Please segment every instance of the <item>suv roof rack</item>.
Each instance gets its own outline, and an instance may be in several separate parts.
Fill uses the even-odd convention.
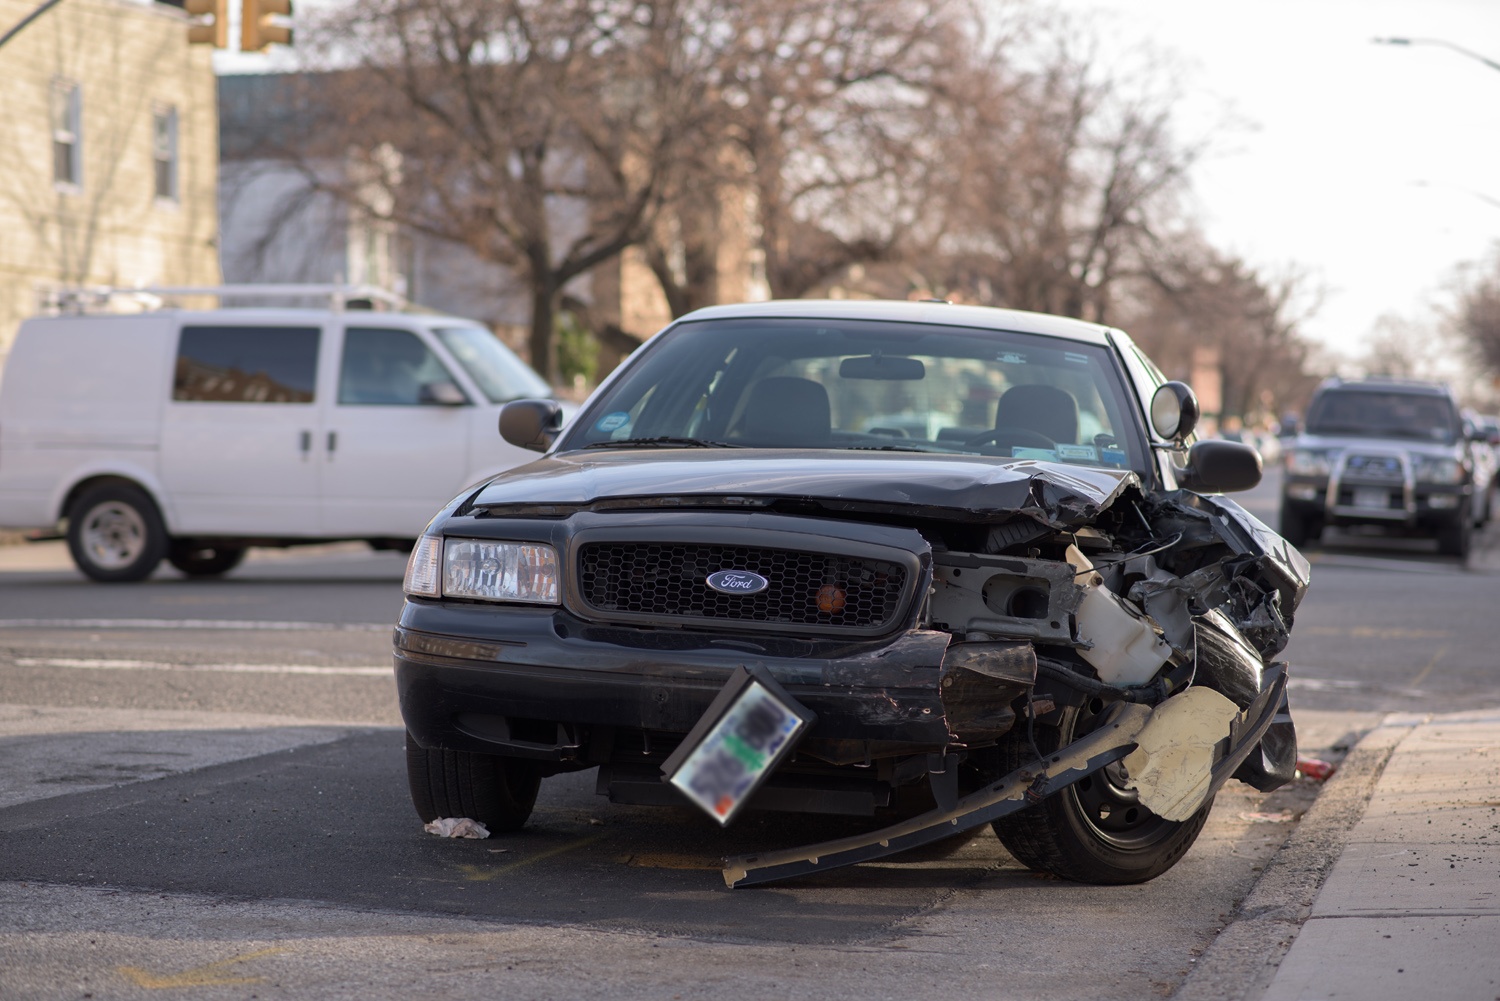
[[[221,308],[249,308],[271,300],[301,299],[322,301],[331,310],[388,308],[402,311],[410,306],[405,297],[377,286],[358,284],[225,284],[211,286],[61,286],[39,291],[38,310],[45,314],[79,314],[95,312],[117,312],[116,299],[131,301],[141,311],[172,308],[163,300],[184,297],[217,297]]]

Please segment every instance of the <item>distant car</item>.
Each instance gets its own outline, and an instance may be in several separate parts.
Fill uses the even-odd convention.
[[[1317,541],[1326,526],[1376,526],[1395,534],[1435,537],[1443,554],[1466,556],[1471,548],[1474,526],[1487,516],[1488,491],[1476,485],[1476,449],[1489,447],[1477,431],[1465,428],[1456,400],[1445,386],[1423,382],[1383,379],[1348,381],[1332,379],[1319,386],[1309,407],[1304,428],[1286,450],[1280,525],[1282,537],[1300,547]]]
[[[164,558],[189,576],[222,574],[238,564],[248,546],[365,539],[378,547],[407,548],[452,492],[525,460],[531,454],[494,438],[496,417],[506,400],[550,394],[549,385],[478,323],[457,317],[353,308],[289,309],[225,308],[196,311],[165,309],[133,314],[67,314],[26,320],[11,348],[0,384],[0,528],[53,530],[64,520],[70,552],[82,573],[98,581],[137,581],[149,576]]]
[[[1122,331],[1058,317],[938,303],[796,301],[708,308],[685,316],[645,343],[560,433],[556,403],[520,400],[501,411],[502,436],[546,455],[455,497],[413,550],[394,647],[411,797],[423,820],[466,815],[504,832],[526,824],[544,777],[597,767],[597,790],[613,802],[698,806],[720,823],[733,823],[742,808],[879,817],[898,824],[835,843],[733,859],[724,878],[744,886],[867,860],[988,824],[1028,867],[1084,882],[1139,883],[1174,866],[1201,830],[1215,790],[1232,777],[1266,791],[1292,778],[1297,748],[1278,654],[1309,582],[1307,562],[1222,492],[1250,488],[1261,479],[1260,457],[1241,444],[1193,439],[1198,404],[1186,385],[1167,381]],[[1144,726],[1162,733],[1165,758],[1135,752]]]

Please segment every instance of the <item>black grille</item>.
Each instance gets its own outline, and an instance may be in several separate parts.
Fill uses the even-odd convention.
[[[1400,460],[1394,457],[1379,456],[1351,455],[1346,463],[1346,474],[1370,478],[1399,480],[1403,477]]]
[[[596,612],[739,622],[774,623],[867,630],[890,624],[899,612],[908,570],[898,563],[852,557],[765,548],[721,545],[623,542],[584,544],[579,551],[579,589],[585,603]],[[722,594],[707,587],[706,577],[719,570],[749,571],[765,577],[770,586],[757,594]]]

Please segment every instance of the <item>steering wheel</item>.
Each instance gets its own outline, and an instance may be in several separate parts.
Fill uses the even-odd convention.
[[[999,446],[1006,447],[1022,446],[1049,449],[1056,449],[1057,444],[1054,440],[1039,432],[1030,429],[1018,427],[999,427],[982,432],[967,439],[965,444],[969,446],[980,446],[992,440]]]

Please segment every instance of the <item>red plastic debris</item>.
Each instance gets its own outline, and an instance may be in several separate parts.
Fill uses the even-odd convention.
[[[1333,775],[1337,769],[1336,765],[1319,759],[1299,756],[1297,763],[1297,771],[1303,776],[1314,781],[1323,782]]]

